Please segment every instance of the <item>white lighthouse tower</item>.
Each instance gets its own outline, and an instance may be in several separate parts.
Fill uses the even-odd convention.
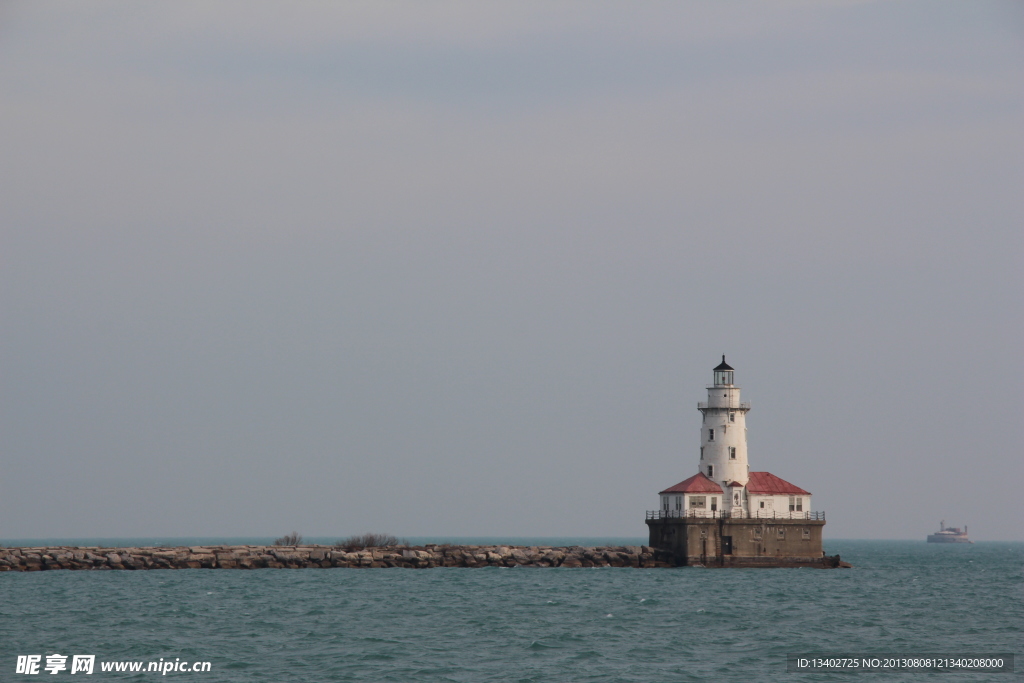
[[[734,369],[727,364],[723,355],[721,363],[713,369],[713,384],[707,387],[708,400],[697,404],[702,416],[698,473],[674,486],[659,492],[661,514],[670,516],[792,519],[809,518],[811,497],[809,492],[768,472],[760,471],[751,472],[748,462],[746,416],[751,404],[740,401],[740,388],[734,384]]]
[[[740,388],[734,384],[734,369],[727,364],[723,354],[721,363],[713,369],[713,384],[707,387],[708,401],[698,403],[698,408],[703,415],[701,428],[700,471],[709,479],[719,484],[724,491],[723,509],[746,508],[744,491],[749,477],[749,469],[747,449],[747,433],[745,417],[750,408],[749,403],[740,402]]]

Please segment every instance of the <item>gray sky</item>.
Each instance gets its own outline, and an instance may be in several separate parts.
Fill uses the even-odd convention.
[[[751,464],[811,490],[832,538],[922,538],[940,522],[968,525],[976,539],[1024,539],[1022,267],[1024,259],[1024,6],[1017,2],[506,3],[5,2],[0,10],[0,537],[274,535],[295,529],[309,536],[375,531],[409,535],[642,535],[656,492],[697,472],[700,417],[696,407],[723,352],[753,408],[748,421]]]

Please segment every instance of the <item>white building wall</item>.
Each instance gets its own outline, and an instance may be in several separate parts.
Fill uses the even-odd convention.
[[[668,511],[673,514],[680,513],[686,509],[687,502],[684,493],[659,494],[659,502],[658,509],[664,511]]]
[[[795,510],[791,512],[789,508],[790,495],[765,495],[749,494],[749,508],[751,517],[776,518],[803,518],[811,511],[811,496],[807,494],[793,497],[802,499],[802,510]]]
[[[721,512],[722,508],[723,494],[719,493],[694,493],[685,495],[685,508],[687,516],[706,517],[716,516]],[[693,507],[694,498],[700,499],[703,498],[703,507]]]

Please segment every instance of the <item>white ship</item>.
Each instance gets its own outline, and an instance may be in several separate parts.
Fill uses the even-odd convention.
[[[957,527],[945,527],[943,519],[940,523],[940,530],[934,534],[928,535],[927,542],[932,543],[974,543],[968,538],[966,525],[962,530]]]

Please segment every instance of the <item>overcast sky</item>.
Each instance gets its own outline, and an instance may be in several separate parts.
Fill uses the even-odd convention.
[[[154,2],[0,3],[0,538],[155,536],[329,536],[371,531],[410,536],[645,536],[644,511],[657,507],[657,492],[697,472],[701,399],[723,352],[753,408],[748,418],[750,463],[807,489],[827,515],[826,538],[922,538],[940,523],[968,525],[975,539],[1024,540],[1024,309],[1024,5],[1018,2],[375,2],[360,3]]]

